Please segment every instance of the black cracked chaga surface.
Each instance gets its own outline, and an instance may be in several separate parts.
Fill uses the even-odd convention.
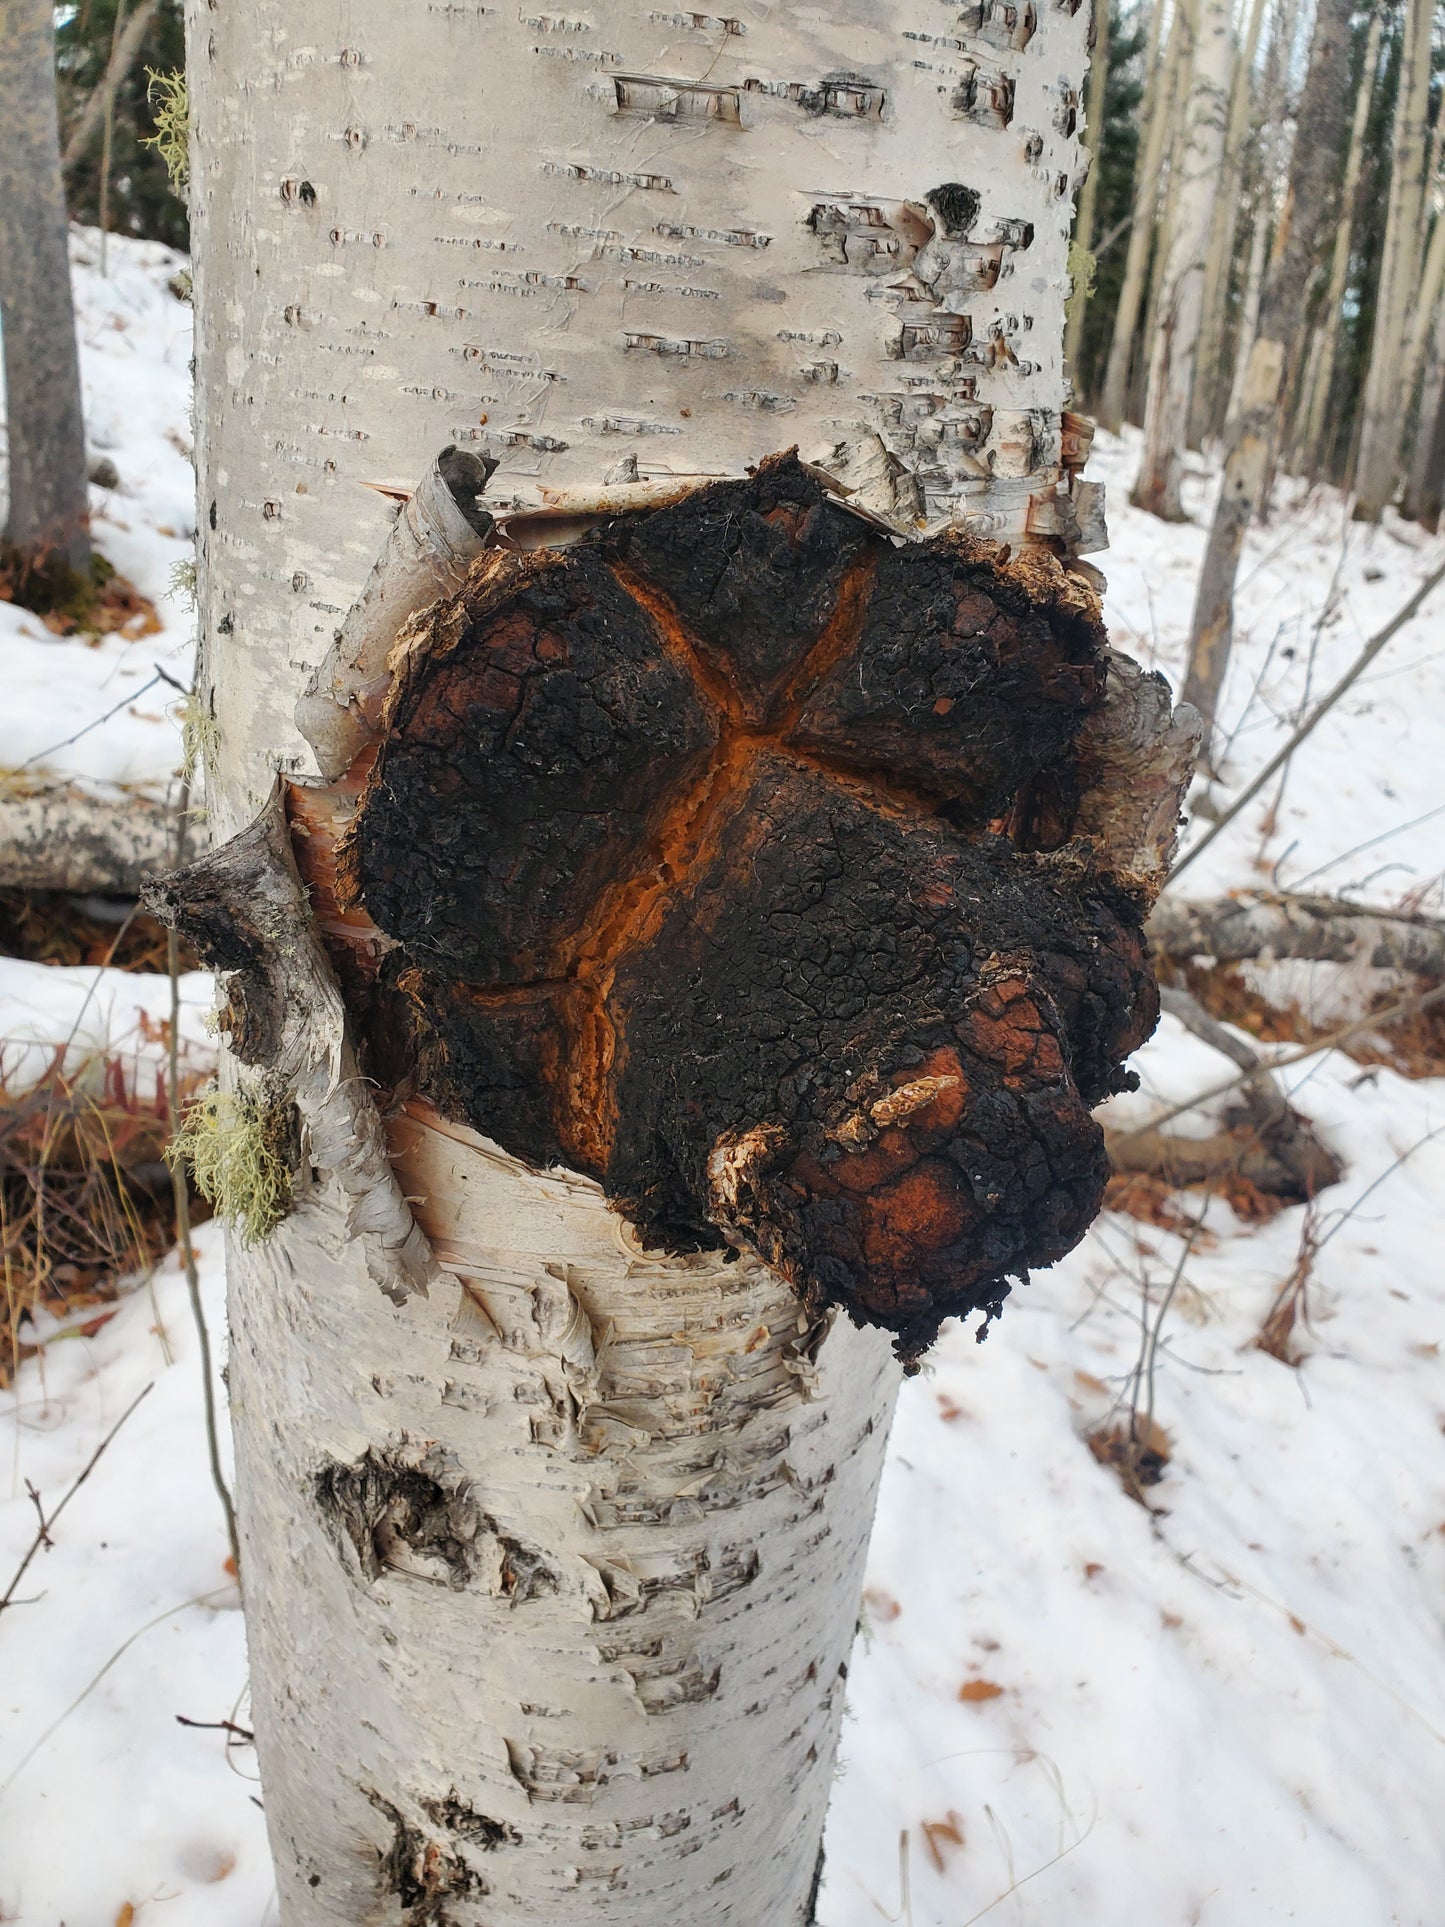
[[[395,941],[384,968],[378,1027],[403,1037],[400,1070],[422,1097],[528,1160],[587,1169],[647,1240],[673,1250],[742,1243],[782,1270],[813,1305],[831,1301],[898,1333],[902,1353],[916,1356],[945,1315],[998,1305],[1010,1279],[1069,1250],[1098,1210],[1108,1166],[1090,1106],[1125,1082],[1120,1063],[1152,1030],[1158,1007],[1136,905],[1070,830],[1079,781],[1071,746],[1103,689],[1103,634],[1091,599],[1045,556],[1012,563],[958,535],[898,550],[830,502],[794,457],[776,457],[747,482],[716,484],[673,507],[606,526],[579,549],[488,558],[410,650],[340,863],[344,899]]]

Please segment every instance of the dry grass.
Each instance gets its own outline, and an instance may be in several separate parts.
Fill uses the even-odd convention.
[[[109,966],[125,970],[163,975],[167,972],[167,932],[153,917],[118,903],[115,917],[99,915],[96,901],[63,893],[0,888],[0,953],[30,961],[66,966]],[[192,970],[198,965],[187,947],[182,946],[181,970]]]
[[[90,1055],[78,1063],[58,1046],[43,1077],[20,1090],[0,1089],[0,1384],[8,1385],[19,1362],[34,1349],[25,1329],[37,1309],[78,1322],[77,1330],[93,1329],[128,1277],[147,1270],[174,1242],[174,1213],[170,1174],[163,1157],[172,1124],[163,1087],[150,1100],[137,1097],[136,1062],[114,1055]]]
[[[11,601],[33,612],[47,630],[58,635],[84,634],[95,638],[115,631],[131,641],[160,632],[163,625],[153,602],[97,554],[88,571],[78,574],[62,562],[51,559],[26,565],[12,549],[0,548],[0,601]]]

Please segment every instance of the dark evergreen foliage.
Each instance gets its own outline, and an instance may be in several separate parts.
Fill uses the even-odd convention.
[[[171,190],[162,156],[143,142],[154,133],[154,114],[148,99],[148,70],[167,73],[183,68],[185,56],[182,0],[163,0],[132,65],[116,92],[108,199],[109,230],[154,239],[183,250],[189,245],[186,204]],[[106,72],[115,32],[117,8],[123,5],[129,18],[136,0],[83,0],[57,16],[57,71],[63,147],[85,103]],[[67,197],[72,218],[88,224],[100,223],[102,135],[99,125],[67,176]]]

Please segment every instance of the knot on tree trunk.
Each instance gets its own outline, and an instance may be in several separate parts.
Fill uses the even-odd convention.
[[[946,1315],[999,1306],[1012,1278],[1071,1249],[1098,1209],[1109,1166],[1089,1107],[1127,1081],[1120,1063],[1152,1030],[1159,1006],[1140,925],[1168,859],[1194,739],[1159,682],[1107,650],[1095,595],[1041,550],[1020,557],[957,532],[899,547],[841,506],[791,453],[655,511],[601,523],[574,548],[480,555],[461,590],[410,618],[394,650],[379,734],[348,779],[359,796],[334,867],[341,919],[376,929],[365,1001],[373,1062],[388,1078],[527,1159],[591,1173],[647,1243],[678,1251],[743,1243],[784,1274],[814,1308],[829,1302],[896,1332],[903,1355],[916,1356]]]

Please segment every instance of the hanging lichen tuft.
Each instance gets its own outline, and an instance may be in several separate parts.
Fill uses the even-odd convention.
[[[184,198],[189,180],[189,108],[186,78],[181,70],[166,73],[148,69],[148,100],[154,110],[155,133],[142,139],[142,145],[154,148],[165,165],[172,191]]]
[[[246,1091],[222,1091],[214,1087],[200,1094],[187,1109],[165,1152],[169,1162],[188,1166],[197,1188],[246,1245],[262,1242],[289,1215],[293,1201],[292,1167],[295,1141],[295,1108],[285,1098],[268,1098]]]

